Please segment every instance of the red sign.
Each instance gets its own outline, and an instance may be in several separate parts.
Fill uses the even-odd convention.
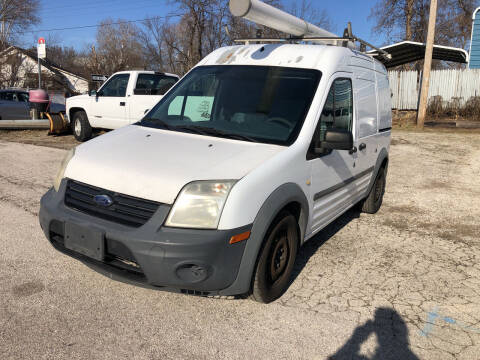
[[[38,39],[38,44],[45,44],[45,39],[42,37]]]

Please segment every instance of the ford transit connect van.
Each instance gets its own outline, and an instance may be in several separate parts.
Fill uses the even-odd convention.
[[[326,226],[352,207],[358,205],[368,214],[379,211],[385,189],[391,129],[391,102],[387,71],[382,64],[368,55],[346,47],[286,44],[256,44],[221,48],[206,57],[182,79],[138,122],[89,141],[68,152],[53,186],[41,199],[40,223],[47,238],[56,249],[83,262],[113,278],[148,286],[178,289],[185,293],[210,296],[248,294],[258,301],[270,302],[282,295],[288,285],[298,249]]]

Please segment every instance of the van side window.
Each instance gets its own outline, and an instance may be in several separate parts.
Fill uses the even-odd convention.
[[[330,90],[323,110],[319,122],[319,131],[320,139],[324,141],[326,129],[338,129],[352,131],[353,109],[353,100],[352,83],[350,79],[336,79],[333,83]]]
[[[311,160],[319,156],[314,154],[314,148],[318,140],[324,141],[326,131],[330,129],[336,129],[352,131],[353,117],[353,92],[351,79],[340,78],[335,80],[334,81],[330,89],[315,132],[307,156],[307,160]],[[331,150],[325,150],[324,156],[331,153]]]

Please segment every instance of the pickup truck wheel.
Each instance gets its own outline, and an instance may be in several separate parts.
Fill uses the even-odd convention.
[[[289,284],[298,248],[298,241],[299,237],[297,227],[297,222],[294,216],[288,212],[284,211],[279,214],[268,232],[262,249],[260,253],[256,269],[253,280],[251,298],[256,301],[263,303],[269,303],[279,298],[285,291]]]
[[[382,204],[386,185],[386,174],[387,172],[385,167],[381,167],[378,173],[377,177],[373,186],[368,196],[364,201],[362,205],[362,211],[366,213],[375,214],[380,208]]]
[[[89,123],[86,113],[83,111],[77,111],[74,115],[72,119],[72,131],[76,140],[83,142],[91,138],[92,134],[92,129]]]

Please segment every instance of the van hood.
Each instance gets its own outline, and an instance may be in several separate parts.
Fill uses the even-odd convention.
[[[75,155],[67,166],[65,177],[98,187],[124,194],[168,204],[172,204],[185,184],[198,180],[239,180],[263,162],[286,148],[282,146],[256,143],[164,130],[148,128],[135,125],[130,125],[96,138],[77,147]]]

